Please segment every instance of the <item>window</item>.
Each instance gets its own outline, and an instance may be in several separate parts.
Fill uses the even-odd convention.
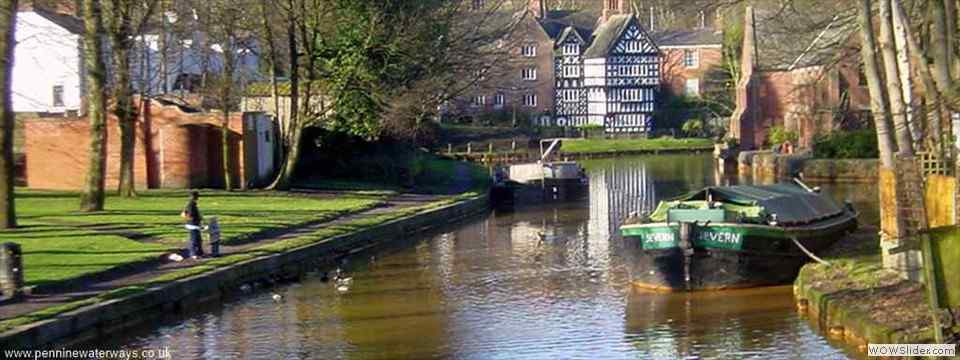
[[[472,0],[472,7],[474,10],[478,10],[483,8],[484,6],[484,0]]]
[[[699,67],[698,50],[684,50],[684,64],[686,68],[695,68]]]
[[[494,106],[500,108],[504,107],[505,101],[505,96],[501,93],[497,93],[494,97]]]
[[[522,46],[521,51],[522,56],[527,57],[535,57],[537,52],[536,51],[537,49],[535,45],[526,45]]]
[[[563,76],[566,77],[579,77],[580,75],[580,69],[578,66],[574,65],[565,65],[567,66],[563,66]]]
[[[472,101],[472,106],[477,107],[479,107],[485,105],[486,101],[486,100],[485,96],[480,95],[482,96],[475,96]]]
[[[52,100],[53,107],[64,107],[64,98],[63,100],[64,87],[61,85],[54,85],[52,91]]]
[[[528,94],[524,96],[523,100],[524,106],[531,107],[536,107],[538,102],[538,99],[536,94]]]
[[[695,96],[700,96],[700,81],[696,77],[692,79],[686,79],[685,93],[686,95]]]
[[[563,46],[563,55],[574,56],[579,54],[580,48],[579,50],[579,45],[575,43],[568,43]]]
[[[527,68],[523,69],[522,74],[522,79],[525,80],[536,80],[537,78],[537,69],[532,67],[531,68]]]

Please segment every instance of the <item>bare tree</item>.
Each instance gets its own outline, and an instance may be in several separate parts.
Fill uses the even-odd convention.
[[[877,44],[872,23],[872,8],[870,0],[858,0],[858,20],[861,37],[861,56],[870,95],[872,112],[878,139],[879,158],[883,167],[890,168],[894,167],[894,155],[895,145],[889,129],[890,120],[887,100],[884,91],[877,54]]]
[[[13,144],[15,119],[12,107],[11,92],[11,79],[14,58],[16,19],[18,0],[9,0],[0,4],[0,86],[3,86],[0,90],[0,229],[9,229],[17,226],[15,207],[14,182],[14,163]]]
[[[887,87],[886,89],[895,132],[896,141],[898,148],[898,153],[909,156],[913,156],[913,141],[907,116],[908,107],[904,100],[903,88],[898,66],[897,49],[893,27],[892,6],[892,0],[880,0],[880,34],[879,43],[883,60]]]
[[[86,78],[87,115],[90,122],[90,142],[89,163],[87,171],[85,184],[82,192],[80,207],[81,211],[102,211],[104,206],[104,191],[106,156],[106,103],[105,99],[106,81],[107,76],[102,45],[102,39],[104,35],[100,0],[83,0],[83,12],[84,24],[83,47],[84,67]]]
[[[228,191],[240,187],[245,187],[245,184],[235,184],[232,176],[235,171],[231,155],[231,135],[230,124],[231,114],[238,100],[239,91],[238,82],[241,76],[237,73],[241,68],[238,63],[240,56],[250,50],[246,45],[248,30],[244,27],[250,20],[248,10],[250,4],[246,1],[226,1],[220,0],[194,4],[194,10],[198,12],[199,22],[201,28],[214,44],[206,46],[218,47],[217,51],[220,55],[220,66],[210,89],[216,105],[222,113],[221,129],[222,153],[224,185]]]
[[[136,35],[141,35],[158,1],[154,0],[109,0],[105,9],[109,38],[111,43],[113,67],[113,82],[114,114],[117,118],[120,136],[120,162],[118,192],[121,197],[132,197],[136,195],[135,188],[134,159],[136,140],[136,114],[133,101],[133,91],[131,81],[131,52],[134,48]],[[166,34],[161,32],[160,37],[164,38]]]

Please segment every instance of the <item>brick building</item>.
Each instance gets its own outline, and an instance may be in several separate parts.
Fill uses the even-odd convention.
[[[844,127],[846,123],[870,123],[863,120],[870,116],[870,100],[866,83],[861,71],[857,39],[832,23],[816,32],[801,34],[782,32],[774,16],[761,10],[747,9],[745,33],[744,37],[741,82],[738,86],[738,111],[731,120],[731,136],[738,139],[742,149],[755,149],[765,145],[771,129],[780,128],[797,134],[799,147],[810,148],[816,136]]]
[[[160,100],[150,100],[140,111],[148,116],[137,118],[134,163],[135,184],[139,188],[185,188],[222,187],[224,183],[220,126],[223,114],[201,112]],[[82,188],[88,166],[90,122],[85,117],[47,118],[26,119],[25,126],[26,179],[28,187],[43,189],[76,190]],[[255,186],[265,184],[273,174],[276,154],[274,150],[275,126],[267,117],[257,113],[237,113],[230,116],[230,161],[234,183]],[[118,184],[120,145],[117,121],[112,114],[108,116],[106,144],[107,153],[106,184],[107,189],[115,189]]]
[[[511,16],[522,19],[517,28],[504,43],[511,45],[509,61],[502,62],[497,72],[504,75],[489,78],[477,85],[473,91],[455,102],[453,111],[467,118],[478,118],[492,114],[523,117],[538,125],[578,126],[590,124],[604,126],[609,133],[645,133],[652,127],[653,117],[664,96],[682,94],[698,96],[702,93],[705,74],[722,62],[722,32],[703,27],[691,30],[669,30],[650,33],[623,0],[585,1],[573,9],[556,9],[552,0],[532,0]]]

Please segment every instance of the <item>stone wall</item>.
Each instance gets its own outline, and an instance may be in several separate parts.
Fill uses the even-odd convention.
[[[803,179],[822,182],[876,182],[878,178],[878,171],[879,161],[875,159],[814,159],[804,154],[794,154],[790,155],[778,154],[771,151],[743,151],[738,158],[738,171],[741,176],[746,176],[763,181],[774,181],[779,179],[790,178],[801,173]]]

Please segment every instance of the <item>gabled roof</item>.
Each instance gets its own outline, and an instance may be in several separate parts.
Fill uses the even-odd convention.
[[[74,34],[82,34],[84,31],[83,21],[75,16],[53,12],[39,7],[34,7],[31,11],[44,18],[61,27]]]
[[[577,37],[581,43],[588,43],[586,39],[573,27],[567,27],[556,40],[555,43],[558,46],[566,41],[567,38],[571,36]]]
[[[555,40],[559,38],[567,28],[571,27],[575,29],[582,39],[590,39],[597,22],[597,16],[591,12],[584,10],[551,10],[547,17],[539,20],[540,23],[544,30],[550,38]]]
[[[631,14],[627,15],[616,15],[611,17],[596,30],[592,44],[584,53],[584,58],[599,58],[606,57],[624,32],[631,24],[635,24],[639,26],[634,15]]]
[[[697,29],[695,30],[668,30],[660,31],[651,35],[651,37],[658,46],[722,46],[723,42],[723,34],[710,29]]]

